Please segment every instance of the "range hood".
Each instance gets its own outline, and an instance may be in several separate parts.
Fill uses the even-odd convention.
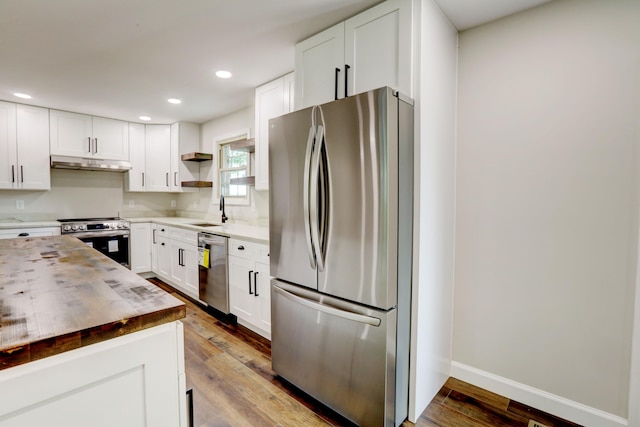
[[[98,159],[55,155],[50,157],[50,163],[52,168],[82,170],[101,171],[126,172],[132,168],[131,164],[127,161]]]

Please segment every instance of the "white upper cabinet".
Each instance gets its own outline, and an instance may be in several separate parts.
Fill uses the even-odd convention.
[[[295,110],[323,103],[384,86],[389,86],[409,96],[413,96],[412,79],[412,0],[388,0],[314,36],[296,45],[295,56],[296,90]]]
[[[340,23],[296,45],[295,50],[295,110],[301,109],[313,105],[325,103],[342,97],[344,93],[344,23]]]
[[[269,164],[268,149],[269,127],[268,123],[270,119],[274,118],[292,111],[292,100],[294,96],[294,75],[291,73],[270,82],[255,89],[255,186],[256,190],[268,190],[269,186],[269,175],[268,170]]]
[[[145,191],[158,192],[170,192],[171,159],[171,133],[170,125],[145,125]]]
[[[146,191],[146,157],[145,124],[129,123],[129,157],[132,168],[125,174],[125,187],[126,191]]]
[[[78,157],[117,160],[129,160],[129,131],[128,122],[56,110],[50,110],[50,138],[51,154]]]
[[[50,190],[49,143],[49,114],[48,109],[4,102],[0,102],[0,189],[45,190]]]

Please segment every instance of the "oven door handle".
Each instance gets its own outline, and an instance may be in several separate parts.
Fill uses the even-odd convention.
[[[94,232],[90,231],[89,232],[71,233],[64,235],[69,235],[81,239],[85,238],[102,237],[128,237],[130,233],[124,230],[115,230],[111,231],[98,231]]]

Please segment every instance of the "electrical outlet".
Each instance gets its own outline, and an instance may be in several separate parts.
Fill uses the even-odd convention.
[[[175,200],[171,200],[171,207],[174,208],[176,207],[176,202]]]
[[[532,420],[530,420],[528,424],[528,427],[548,427],[546,425],[536,421]]]
[[[24,209],[24,200],[16,200],[16,209]]]
[[[135,203],[134,200],[129,200],[128,205],[129,208],[133,208],[135,207]]]

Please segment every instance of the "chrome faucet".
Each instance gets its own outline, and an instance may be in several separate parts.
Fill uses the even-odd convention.
[[[221,216],[222,223],[225,223],[228,219],[228,218],[225,213],[225,204],[224,197],[222,194],[220,197],[220,211],[222,211],[222,218]]]

